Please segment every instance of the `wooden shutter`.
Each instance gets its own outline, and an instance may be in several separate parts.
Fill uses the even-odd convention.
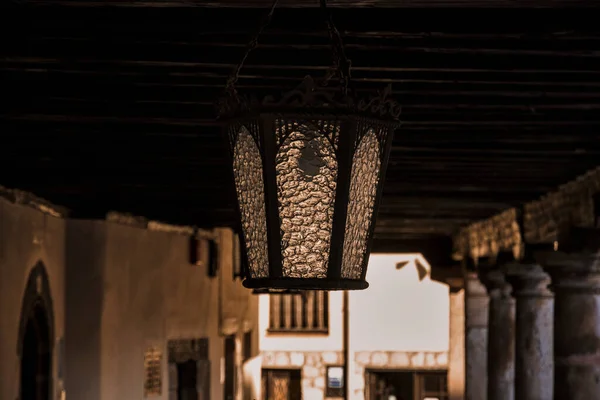
[[[261,382],[262,390],[262,400],[302,400],[301,387],[301,370],[285,370],[263,370]]]
[[[269,396],[269,400],[289,400],[290,382],[290,377],[287,371],[272,371],[270,375]]]

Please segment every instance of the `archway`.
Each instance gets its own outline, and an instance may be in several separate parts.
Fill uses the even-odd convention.
[[[27,321],[23,341],[23,351],[21,357],[21,393],[20,400],[49,400],[51,376],[51,352],[50,333],[46,310],[41,304],[36,304],[32,312]]]
[[[54,340],[54,328],[53,324],[54,318],[48,278],[46,271],[41,261],[32,270],[29,276],[23,300],[19,333],[19,338],[17,350],[20,360],[20,395],[19,400],[50,400],[52,396],[52,352]]]

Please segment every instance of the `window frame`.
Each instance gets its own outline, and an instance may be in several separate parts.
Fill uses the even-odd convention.
[[[435,370],[423,370],[421,371],[415,371],[413,378],[415,380],[418,387],[418,393],[415,393],[415,397],[420,400],[429,397],[436,398],[440,400],[450,400],[447,384],[448,384],[448,378],[447,371]],[[437,383],[438,389],[434,391],[429,391],[425,386],[426,377],[435,377],[438,381]]]
[[[316,335],[328,335],[330,325],[329,292],[317,290],[307,290],[300,293],[288,294],[269,294],[269,322],[267,330],[267,334],[285,334]],[[314,326],[305,326],[308,322],[308,311],[304,308],[301,311],[302,324],[299,326],[295,312],[296,308],[295,303],[296,296],[308,296],[310,293],[309,300],[304,300],[306,297],[302,301],[303,306],[306,307],[307,301],[314,301],[313,306],[314,308],[318,302],[317,296],[322,295],[322,307],[320,310],[313,308],[312,314],[311,318]],[[277,319],[273,316],[274,302],[279,302],[278,306],[279,310],[279,326],[273,322]],[[284,296],[291,298],[289,311],[292,315],[286,316]],[[289,327],[282,326],[287,318],[292,321]],[[322,321],[322,326],[317,322],[320,318]]]
[[[344,390],[345,392],[344,384],[346,383],[344,377],[345,372],[343,365],[327,365],[325,371],[325,398],[334,397],[339,398],[344,396]],[[340,368],[342,371],[342,380],[340,388],[333,388],[330,386],[329,375],[329,370],[332,368]]]
[[[382,394],[381,390],[386,388],[379,385],[386,382],[386,375],[400,373],[407,379],[406,384],[410,381],[412,385],[412,396],[408,400],[422,400],[428,397],[443,400],[450,400],[450,395],[448,389],[448,370],[435,368],[429,369],[410,369],[366,368],[364,376],[365,381],[365,400],[376,398]],[[436,377],[437,381],[437,391],[431,391],[425,390],[425,377]]]

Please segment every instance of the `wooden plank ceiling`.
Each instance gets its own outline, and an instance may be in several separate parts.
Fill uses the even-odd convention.
[[[136,7],[92,7],[94,2],[74,2],[54,2],[54,6],[3,3],[1,60],[3,101],[0,143],[0,184],[29,191],[73,210],[75,217],[101,216],[110,209],[168,222],[206,226],[234,223],[232,184],[213,104],[265,10],[256,9],[184,7],[145,7],[136,2],[119,1]],[[438,250],[449,256],[449,237],[459,227],[537,197],[600,163],[600,30],[595,11],[580,9],[522,10],[369,8],[337,8],[333,15],[344,36],[357,88],[365,93],[393,82],[395,96],[404,106],[404,127],[396,134],[377,228],[376,250],[415,251]],[[275,17],[243,70],[238,88],[263,93],[291,88],[306,74],[322,77],[330,61],[328,39],[317,9],[277,9]]]

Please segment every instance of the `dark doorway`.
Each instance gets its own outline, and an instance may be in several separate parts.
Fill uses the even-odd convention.
[[[208,358],[209,341],[208,338],[197,338],[195,339],[181,339],[169,340],[168,344],[169,380],[169,399],[186,400],[210,400],[210,376],[211,364]]]
[[[224,394],[224,400],[234,400],[235,396],[235,384],[236,376],[235,359],[236,347],[235,340],[235,336],[231,335],[225,339],[225,371]]]
[[[197,380],[198,370],[196,361],[192,360],[189,360],[185,362],[177,364],[178,385],[177,400],[198,400]]]
[[[21,393],[20,400],[50,400],[51,364],[51,338],[50,327],[47,314],[45,309],[41,303],[36,303],[27,318],[23,338],[21,360],[21,372],[20,379],[21,383],[20,392]]]

